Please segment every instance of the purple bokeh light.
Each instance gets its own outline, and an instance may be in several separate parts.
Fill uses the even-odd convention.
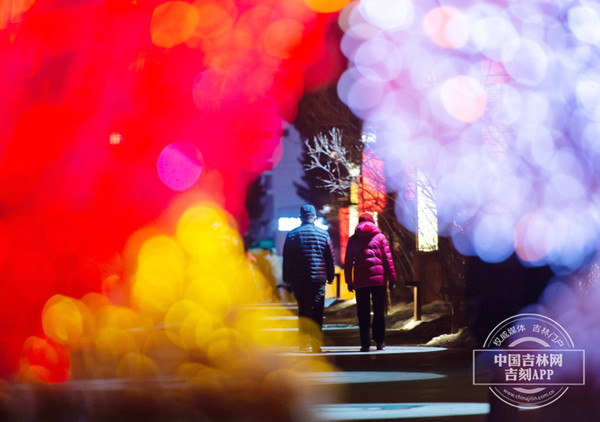
[[[177,191],[184,191],[192,187],[198,181],[203,169],[203,161],[202,156],[199,150],[195,145],[188,142],[176,142],[165,147],[158,157],[157,164],[158,175],[163,183],[170,188]]]
[[[558,273],[568,273],[577,269],[593,252],[599,239],[598,210],[599,194],[595,179],[600,171],[598,136],[600,132],[600,54],[597,48],[600,41],[600,7],[594,2],[560,2],[541,0],[523,3],[515,0],[471,2],[459,1],[403,1],[372,0],[351,3],[340,13],[339,24],[344,31],[340,48],[351,64],[338,82],[338,95],[377,135],[376,148],[387,163],[389,183],[405,200],[415,185],[415,168],[423,175],[435,193],[440,233],[452,237],[460,252],[478,256],[487,262],[500,262],[515,251],[521,260],[533,265],[549,265]],[[416,223],[415,207],[399,203],[397,210],[399,220],[413,231]]]

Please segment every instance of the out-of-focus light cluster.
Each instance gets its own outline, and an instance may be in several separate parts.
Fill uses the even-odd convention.
[[[78,299],[90,292],[103,292],[114,303],[122,304],[129,294],[121,276],[125,243],[138,229],[154,222],[177,197],[190,194],[215,202],[232,214],[243,233],[249,224],[245,203],[248,187],[259,174],[273,167],[282,155],[281,132],[295,118],[297,105],[306,90],[317,90],[337,79],[346,61],[337,48],[335,14],[317,12],[302,0],[276,1],[267,0],[137,1],[105,0],[88,2],[13,0],[0,1],[0,212],[0,273],[4,277],[0,289],[0,376],[12,377],[19,366],[19,356],[24,340],[31,335],[43,337],[37,322],[46,301],[57,293]],[[187,279],[181,263],[156,258],[173,273],[158,269],[156,263],[146,262],[139,274],[140,284],[134,291],[147,307],[157,312],[180,293]],[[157,238],[144,247],[144,253],[154,257],[154,249],[192,254],[184,235],[172,239]],[[64,339],[33,342],[31,350],[56,352],[64,347]],[[154,269],[174,283],[159,294]],[[203,263],[193,263],[198,272],[204,270]],[[228,290],[217,283],[214,289]]]
[[[232,107],[243,98],[252,102],[268,100],[264,107],[273,107],[285,121],[294,121],[296,104],[301,97],[304,88],[301,73],[307,62],[317,62],[324,52],[317,50],[312,58],[307,54],[313,43],[318,41],[308,34],[322,24],[315,12],[328,13],[339,11],[348,1],[329,2],[296,0],[284,2],[259,1],[252,5],[242,2],[209,0],[192,3],[181,1],[167,1],[154,8],[150,25],[151,38],[154,45],[168,49],[178,46],[184,46],[202,51],[203,70],[198,72],[195,82],[190,88],[195,104],[201,111],[208,112]]]
[[[188,382],[191,389],[200,387],[214,394],[220,393],[232,381],[239,387],[237,393],[252,394],[278,383],[287,388],[289,382],[297,383],[294,389],[282,392],[285,396],[277,399],[296,400],[301,395],[302,373],[317,370],[323,371],[333,369],[319,358],[281,357],[281,361],[274,360],[271,351],[297,347],[298,339],[295,329],[297,319],[291,310],[276,305],[279,295],[274,284],[262,272],[268,266],[259,267],[255,259],[249,259],[231,215],[214,204],[203,202],[188,207],[179,218],[175,234],[171,236],[147,229],[133,239],[130,248],[137,247],[136,269],[130,280],[131,296],[130,305],[114,305],[105,294],[89,293],[78,299],[62,295],[53,295],[45,304],[41,318],[44,336],[31,336],[25,341],[23,358],[19,372],[20,380],[52,382],[105,378],[150,379],[160,376]],[[291,401],[284,406],[290,411]]]
[[[600,10],[596,2],[508,1],[501,5],[494,1],[469,3],[461,1],[365,0],[351,3],[341,12],[339,24],[345,32],[340,47],[351,64],[338,81],[338,92],[341,99],[377,133],[377,148],[386,161],[391,182],[404,198],[409,198],[416,182],[406,175],[418,168],[435,192],[440,234],[452,237],[459,250],[466,255],[477,255],[487,262],[500,262],[516,251],[521,260],[534,265],[550,264],[557,272],[574,271],[591,254],[598,242],[598,190],[593,182],[600,173],[598,141],[600,114],[597,100],[600,89],[600,74],[597,70]],[[399,220],[416,231],[416,207],[405,200],[398,209]]]

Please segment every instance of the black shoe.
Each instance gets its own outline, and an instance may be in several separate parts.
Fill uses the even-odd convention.
[[[360,350],[360,352],[368,352],[370,351],[370,347],[368,346],[362,346]]]
[[[384,350],[385,346],[385,343],[384,342],[381,342],[377,343],[377,347],[376,345],[377,350]]]

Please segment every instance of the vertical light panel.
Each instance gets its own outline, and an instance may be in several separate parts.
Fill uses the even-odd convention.
[[[422,172],[418,170],[417,173],[417,249],[420,251],[433,251],[438,250],[438,229],[437,209],[435,199],[435,189],[427,179]]]

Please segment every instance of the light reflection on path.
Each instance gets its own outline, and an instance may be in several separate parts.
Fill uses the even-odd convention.
[[[388,346],[383,350],[377,350],[372,346],[370,352],[360,352],[359,347],[357,346],[326,346],[322,348],[321,353],[305,352],[300,352],[296,351],[292,352],[288,352],[288,354],[293,355],[329,356],[348,356],[355,355],[370,356],[381,355],[426,353],[439,352],[447,350],[446,348],[438,347],[412,346]]]
[[[368,403],[346,404],[336,404],[316,406],[313,409],[315,420],[324,421],[347,421],[393,419],[459,416],[484,415],[489,413],[489,404],[485,403],[460,403]]]
[[[361,371],[355,371],[351,372],[312,372],[303,374],[309,382],[317,384],[334,384],[367,383],[394,382],[414,381],[436,379],[445,377],[445,375],[433,373],[417,372],[389,372],[375,371],[371,372]]]
[[[348,396],[361,400],[372,398],[379,400],[394,400],[393,395],[380,394],[384,390],[391,390],[402,392],[398,398],[403,397],[410,401],[406,403],[393,402],[357,403],[331,403],[311,406],[314,421],[334,421],[417,420],[432,420],[436,418],[474,422],[483,421],[490,410],[489,402],[478,402],[475,396],[468,401],[462,402],[466,397],[449,392],[462,383],[453,379],[454,375],[442,371],[421,372],[405,371],[389,371],[392,360],[410,358],[411,363],[415,358],[424,360],[426,356],[432,357],[449,349],[439,347],[413,346],[388,346],[381,352],[372,347],[370,353],[360,352],[357,346],[324,346],[321,353],[289,353],[293,355],[321,356],[344,360],[346,356],[364,356],[370,364],[380,362],[368,367],[382,370],[368,371],[341,370],[332,372],[308,372],[302,375],[312,386],[327,385],[346,385],[349,391],[356,391]],[[437,400],[447,399],[447,402],[428,402],[433,397]],[[387,355],[385,359],[376,359],[382,355]],[[415,382],[424,382],[427,384],[412,384]],[[421,397],[423,402],[413,401]],[[409,389],[413,392],[405,396]],[[449,391],[447,394],[440,391]]]

